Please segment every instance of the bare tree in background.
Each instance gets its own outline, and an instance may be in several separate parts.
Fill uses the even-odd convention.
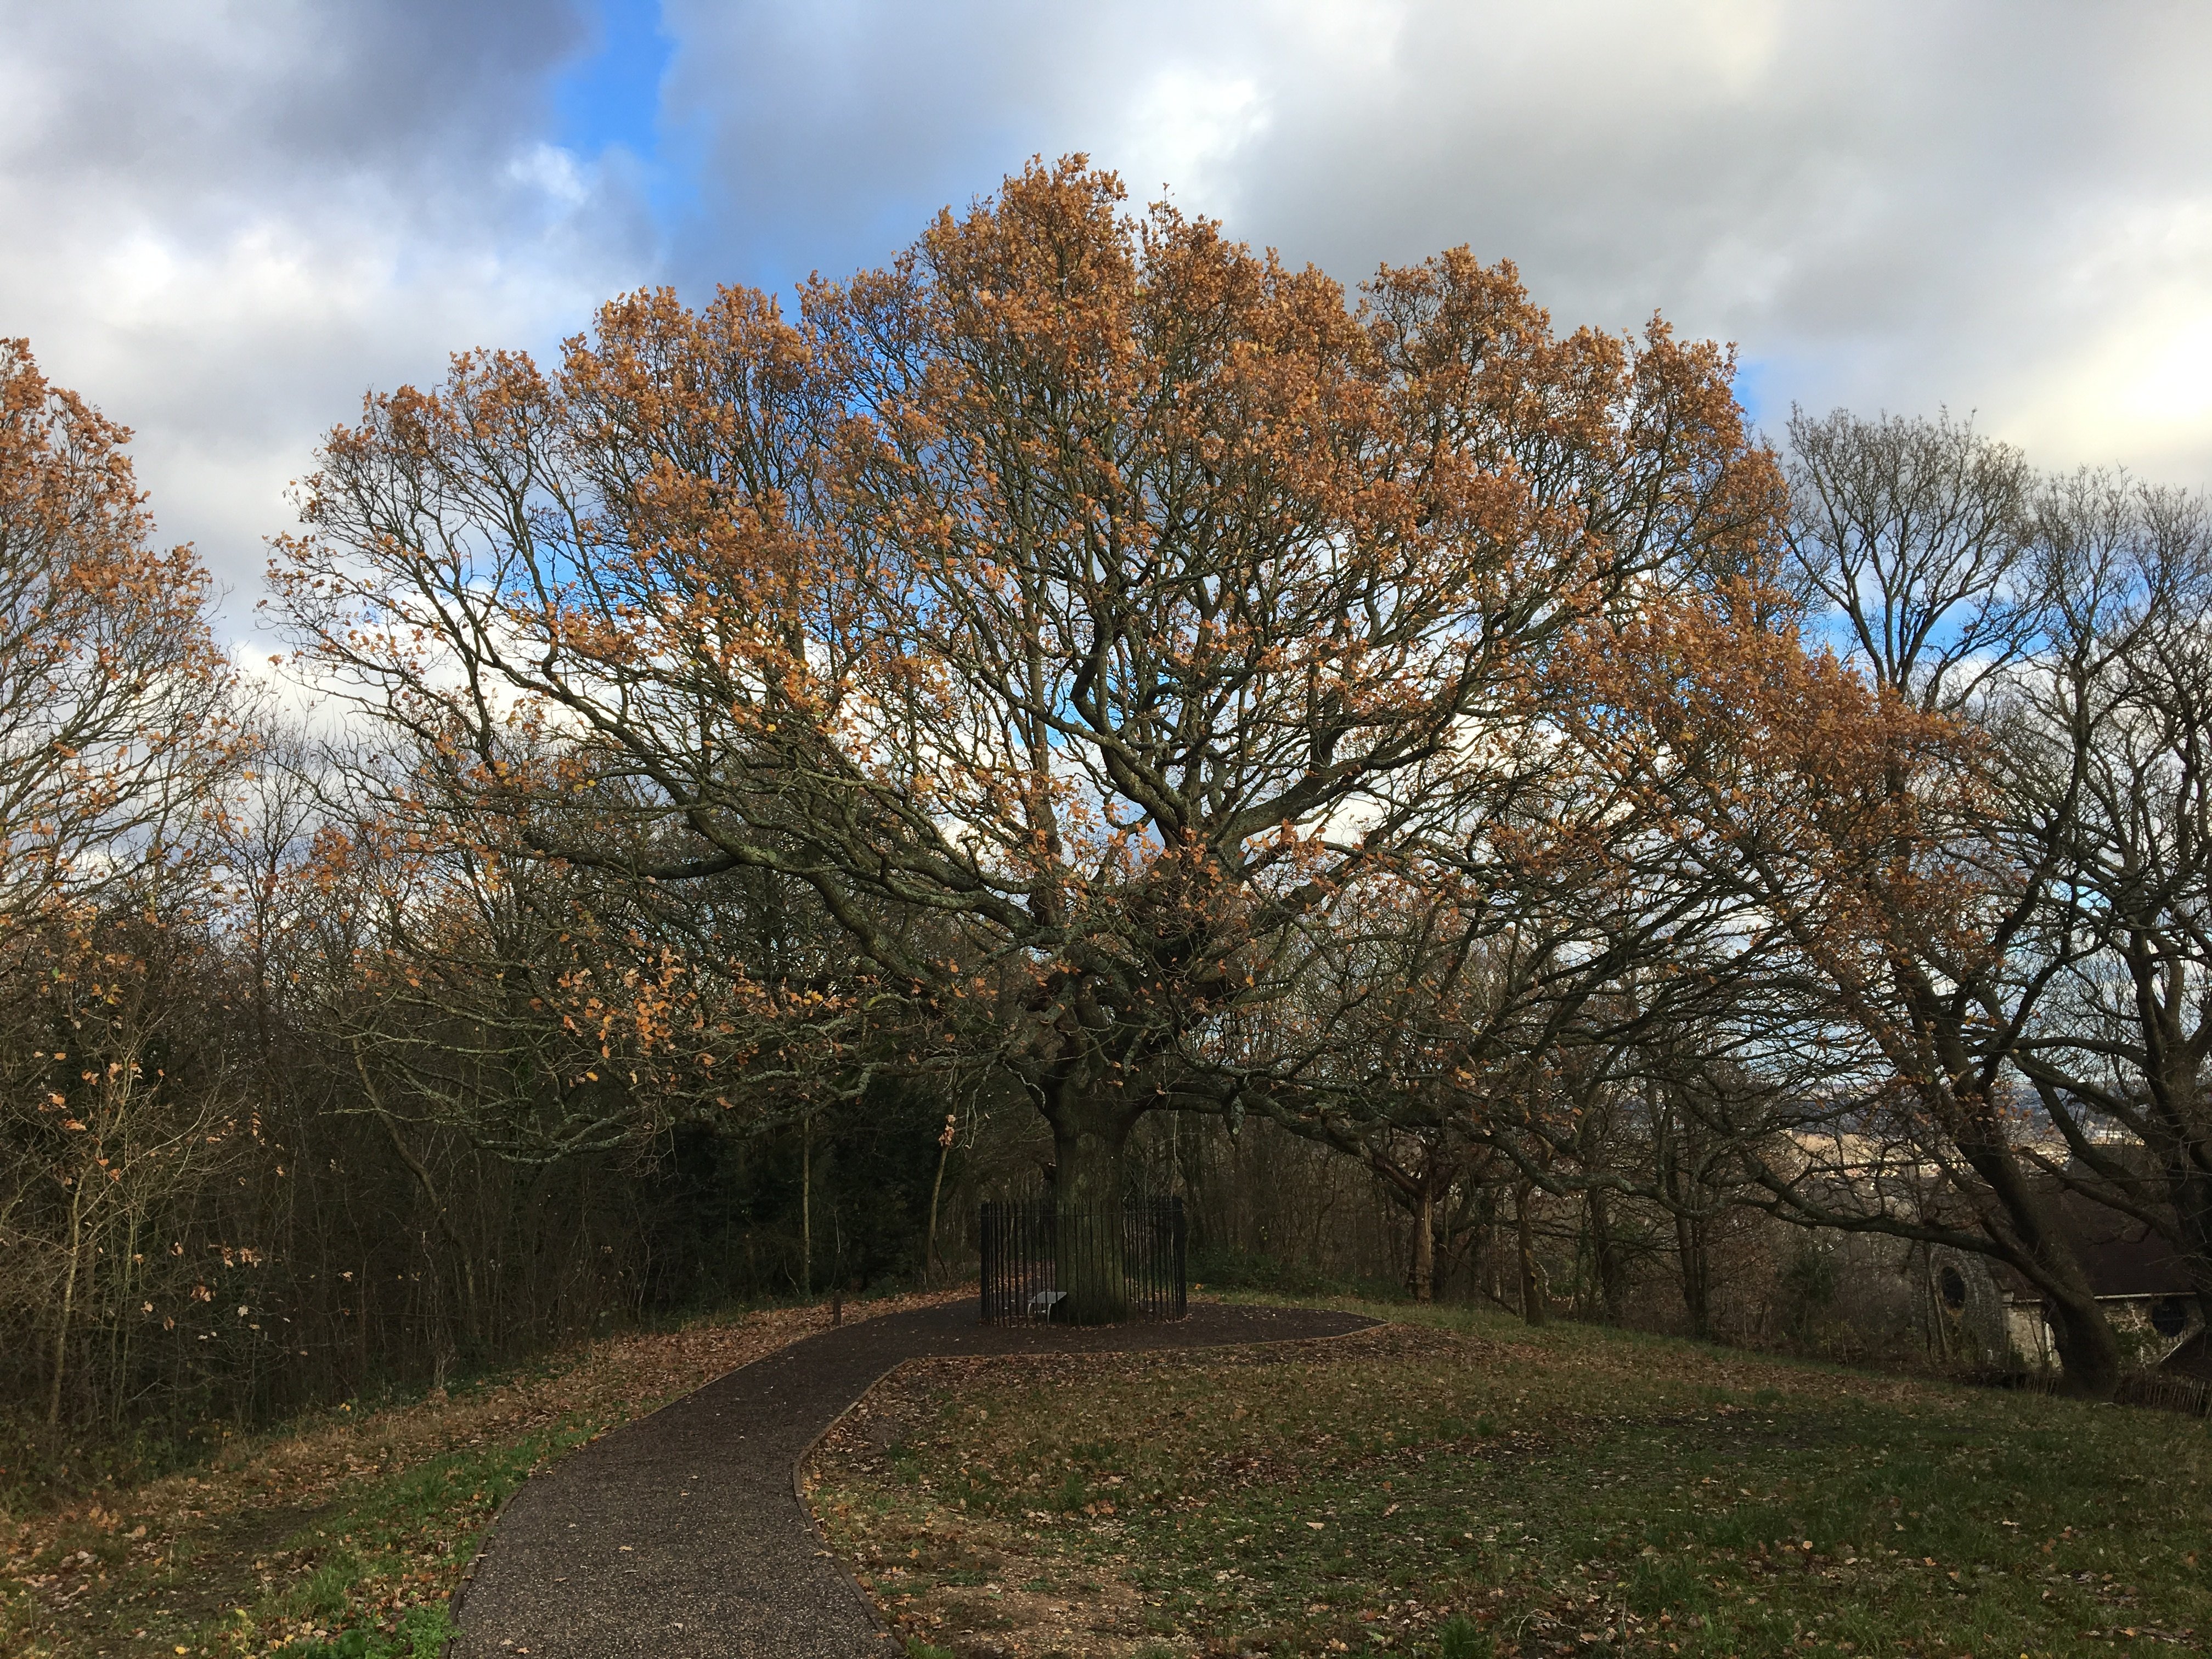
[[[1840,409],[1817,419],[1794,408],[1788,426],[1792,575],[1821,614],[1841,623],[1844,643],[1877,686],[1926,713],[1958,711],[2027,647],[2039,623],[2039,567],[2033,556],[2034,477],[2022,453],[1943,415],[1933,421],[1886,415],[1869,420]]]
[[[2015,676],[1991,730],[2006,766],[2015,833],[2028,849],[2061,860],[2065,877],[2047,894],[2040,956],[2064,968],[2057,992],[2022,1038],[2018,1058],[2064,1149],[2043,1161],[2051,1177],[2080,1195],[2118,1208],[2172,1240],[2209,1322],[2212,1316],[2212,519],[2203,500],[2140,486],[2118,475],[2084,473],[2051,486],[2040,507],[2051,568],[2048,641],[2033,665]]]
[[[1793,556],[1808,590],[1834,605],[1849,655],[1842,661],[1805,651],[1793,629],[1750,627],[1740,598],[1639,618],[1589,669],[1592,703],[1630,716],[1583,722],[1594,754],[1678,814],[1674,836],[1765,914],[1792,978],[1820,988],[1836,1081],[1789,1109],[1800,1130],[1839,1136],[1836,1158],[1755,1171],[1778,1211],[1812,1224],[1873,1229],[1998,1255],[2046,1297],[2071,1389],[2103,1397],[2118,1383],[2119,1351],[2028,1145],[2011,1066],[2064,963],[2036,952],[2044,905],[2068,873],[2055,848],[2026,848],[2009,831],[2001,759],[1974,721],[1993,686],[2039,639],[2046,598],[2025,472],[2012,453],[1950,422],[1865,421],[1843,415],[1793,423]],[[1889,1165],[1940,1170],[1958,1207],[1948,1216],[1910,1212],[1896,1196],[1926,1186],[1881,1175]],[[1869,1045],[1856,1056],[1834,1036],[1850,1031]]]

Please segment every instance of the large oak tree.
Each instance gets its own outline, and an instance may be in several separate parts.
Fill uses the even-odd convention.
[[[1439,830],[1460,836],[1503,778],[1543,758],[1528,726],[1544,651],[1574,621],[1687,571],[1753,560],[1777,524],[1774,465],[1742,432],[1725,351],[1647,332],[1556,334],[1508,266],[1484,267],[1462,250],[1376,276],[1358,304],[1319,271],[1291,270],[1164,207],[1127,216],[1118,183],[1076,160],[1028,168],[963,216],[945,213],[891,269],[806,288],[795,319],[764,294],[729,289],[695,312],[662,291],[612,302],[551,375],[509,354],[458,358],[443,387],[372,397],[361,424],[332,432],[278,575],[305,653],[441,756],[439,784],[512,826],[513,848],[670,883],[750,866],[808,885],[889,986],[932,1010],[948,1042],[989,1048],[1052,1124],[1063,1248],[1118,1215],[1126,1135],[1156,1107],[1240,1108],[1227,1012],[1273,994],[1290,932]],[[1117,1249],[1061,1267],[1079,1318],[1113,1318],[1124,1307]],[[610,836],[609,813],[651,819]]]

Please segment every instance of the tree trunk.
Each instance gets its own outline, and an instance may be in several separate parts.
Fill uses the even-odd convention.
[[[1516,1193],[1516,1250],[1522,1313],[1525,1322],[1533,1326],[1543,1326],[1548,1323],[1548,1311],[1540,1270],[1535,1258],[1528,1206],[1533,1189],[1525,1184]]]
[[[1418,1187],[1413,1209],[1413,1233],[1412,1243],[1411,1289],[1416,1304],[1429,1304],[1434,1301],[1436,1255],[1435,1249],[1435,1194],[1431,1182],[1424,1177]]]
[[[2075,1397],[2100,1401],[2113,1398],[2120,1378],[2121,1358],[2118,1340],[2100,1307],[2085,1288],[2068,1286],[2055,1293],[2046,1291],[2045,1309],[2053,1328],[2062,1369],[2061,1392]]]
[[[1980,1109],[1967,1120],[1968,1127],[1953,1137],[1977,1174],[1985,1182],[2010,1227],[2018,1265],[2044,1293],[2063,1368],[2062,1392],[2080,1399],[2110,1400],[2118,1389],[2121,1360],[2118,1340],[2063,1230],[2055,1201],[2030,1182],[2001,1131],[1984,1127],[1994,1115],[1985,1105],[1976,1102]]]
[[[58,1424],[63,1397],[68,1347],[83,1243],[82,1199],[83,1179],[81,1176],[71,1189],[67,1265],[58,1313],[52,1351],[52,1370],[46,1420],[50,1427]]]
[[[933,1183],[929,1206],[926,1242],[923,1282],[925,1290],[930,1289],[934,1283],[939,1200],[943,1180],[952,1143],[949,1134],[940,1142],[940,1157]]]
[[[1711,1263],[1706,1235],[1706,1219],[1677,1211],[1674,1218],[1677,1236],[1679,1274],[1690,1334],[1699,1340],[1709,1340],[1711,1334]]]
[[[2212,1329],[2212,1170],[2200,1170],[2186,1162],[2179,1176],[2168,1180],[2179,1222],[2184,1267],[2191,1280],[2205,1327]]]
[[[2151,1091],[2151,1106],[2142,1127],[2153,1133],[2143,1136],[2156,1160],[2176,1223],[2173,1238],[2206,1327],[2212,1329],[2212,1112],[2199,1081],[2205,1066],[2202,1041],[2188,1041],[2169,1028],[2159,1046],[2166,1058]],[[2172,1029],[2179,1024],[2170,1016],[2160,1024]],[[2151,1000],[2139,994],[2139,1003]]]
[[[1923,1243],[1919,1248],[1923,1280],[1920,1300],[1929,1338],[1923,1346],[1947,1364],[1953,1357],[1948,1322],[1944,1316],[1944,1306],[1933,1261],[1933,1247]]]
[[[111,1371],[109,1413],[111,1427],[120,1429],[125,1402],[131,1391],[127,1382],[134,1346],[133,1335],[137,1325],[127,1314],[136,1279],[133,1271],[137,1257],[137,1247],[141,1230],[141,1217],[135,1206],[129,1212],[123,1249],[115,1267],[118,1281],[115,1297],[118,1313],[111,1328]]]
[[[1056,1312],[1076,1324],[1104,1324],[1126,1319],[1128,1309],[1122,1246],[1123,1206],[1123,1153],[1129,1127],[1127,1118],[1079,1108],[1054,1115],[1055,1151],[1056,1287],[1066,1298]]]
[[[2212,1022],[2199,1020],[2192,1031],[2188,1016],[2196,1007],[2191,975],[2179,970],[2172,943],[2162,929],[2130,929],[2122,953],[2129,964],[2142,1045],[2136,1063],[2148,1086],[2139,1116],[2130,1125],[2151,1152],[2175,1218],[2174,1240],[2206,1328],[2212,1328],[2212,1104],[2203,1084],[2212,1051]]]
[[[1588,1194],[1588,1209],[1592,1243],[1594,1273],[1604,1322],[1617,1326],[1622,1322],[1627,1272],[1626,1255],[1618,1236],[1612,1225],[1607,1194],[1602,1189],[1592,1188]]]
[[[462,1235],[430,1170],[404,1139],[395,1120],[378,1104],[374,1110],[398,1155],[417,1182],[432,1212],[433,1219],[452,1249],[462,1277],[464,1333],[472,1346],[487,1344],[491,1339],[483,1328],[475,1267],[477,1254]],[[366,1085],[368,1074],[356,1050],[356,1066]]]

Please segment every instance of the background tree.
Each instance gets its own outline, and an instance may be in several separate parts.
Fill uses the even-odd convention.
[[[158,551],[148,544],[152,526],[123,447],[130,434],[40,376],[26,341],[0,339],[0,942],[17,928],[39,926],[60,907],[92,902],[108,884],[132,880],[138,866],[186,854],[237,751],[226,663],[205,625],[210,583],[189,547]]]
[[[1869,420],[1840,409],[1818,418],[1794,407],[1788,423],[1790,568],[1784,576],[1809,598],[1815,623],[1832,622],[1872,683],[1924,712],[1958,711],[2028,647],[2041,621],[2032,498],[2037,480],[2021,453],[1942,414],[1933,421],[1886,415]]]
[[[2040,1160],[2049,1177],[2075,1194],[2115,1207],[2170,1241],[2187,1267],[2200,1305],[2212,1321],[2212,1111],[2207,1110],[2207,1065],[2212,1059],[2212,804],[2206,799],[2212,676],[2204,647],[2212,618],[2212,530],[2202,500],[2139,486],[2119,476],[2083,473],[2050,487],[2039,504],[2042,540],[2051,563],[2048,639],[2033,662],[2012,679],[1991,723],[2025,858],[2057,860],[2064,874],[2047,892],[2039,955],[2062,969],[2057,991],[2022,1038],[2016,1059],[2063,1152]]]
[[[1676,810],[1676,833],[1763,911],[1790,977],[1817,988],[1821,1022],[1803,1027],[1799,1054],[1824,1056],[1831,1079],[1796,1099],[1769,1092],[1788,1114],[1771,1128],[1852,1138],[1853,1147],[1910,1148],[1907,1164],[1933,1163],[1971,1212],[1971,1222],[1900,1212],[1896,1182],[1856,1167],[1759,1164],[1755,1175],[1780,1210],[1818,1225],[1874,1229],[1999,1255],[2046,1297],[2072,1389],[2107,1395],[2118,1381],[2118,1349],[2048,1191],[2024,1145],[2011,1066],[2019,1040],[2058,969],[2049,961],[2019,972],[2044,897],[2063,872],[2052,859],[2023,864],[2014,855],[1982,743],[1954,719],[1915,710],[1895,686],[1866,683],[1839,660],[1806,653],[1789,631],[1743,627],[1740,618],[1699,605],[1641,621],[1593,667],[1596,742],[1615,745],[1611,765]],[[1854,1056],[1851,1035],[1870,1046]]]
[[[124,447],[129,434],[40,375],[26,341],[0,341],[0,1073],[9,1083],[0,1109],[0,1243],[8,1315],[38,1333],[47,1422],[57,1422],[89,1340],[109,1347],[112,1374],[125,1366],[125,1306],[165,1276],[144,1248],[168,1192],[192,1192],[238,1133],[240,1098],[219,1059],[183,1040],[205,1001],[191,988],[194,965],[205,960],[222,803],[242,760],[227,665],[207,629],[208,580],[188,547],[159,551]]]

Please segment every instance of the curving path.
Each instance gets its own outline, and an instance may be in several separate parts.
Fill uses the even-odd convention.
[[[1182,1322],[1093,1328],[983,1327],[971,1300],[866,1319],[799,1340],[584,1447],[525,1485],[499,1519],[457,1604],[453,1659],[886,1659],[897,1651],[856,1583],[825,1548],[794,1486],[797,1461],[839,1415],[887,1371],[910,1358],[970,1354],[1107,1352],[1229,1346],[1340,1335],[1374,1322],[1346,1313],[1194,1304]]]

